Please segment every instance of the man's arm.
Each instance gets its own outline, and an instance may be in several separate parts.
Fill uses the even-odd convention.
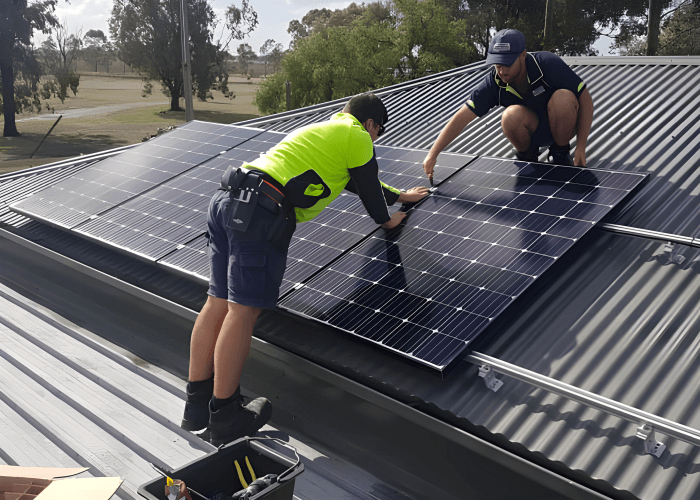
[[[593,102],[587,87],[581,94],[579,98],[579,108],[577,128],[577,144],[575,150],[574,166],[586,166],[586,158],[585,154],[587,142],[592,123],[593,115]]]
[[[431,148],[426,158],[423,163],[424,170],[428,177],[432,177],[435,164],[438,156],[463,130],[470,122],[474,120],[477,116],[467,105],[463,105],[453,116],[443,129],[435,142]]]

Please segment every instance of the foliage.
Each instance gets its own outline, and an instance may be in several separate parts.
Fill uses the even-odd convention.
[[[35,29],[47,34],[52,26],[58,25],[58,21],[54,15],[57,0],[41,0],[29,4],[27,0],[1,0],[0,5],[0,79],[2,83],[2,99],[0,103],[4,117],[4,136],[15,136],[19,134],[16,128],[15,114],[31,107],[40,107],[38,83],[40,74],[40,67],[33,52],[30,48],[31,39]]]
[[[474,47],[464,38],[465,22],[451,18],[440,0],[394,0],[393,4],[377,3],[359,6],[353,4],[345,9],[332,12],[327,9],[316,9],[303,18],[301,23],[290,23],[290,29],[301,24],[307,35],[296,39],[293,49],[286,53],[282,61],[282,71],[266,79],[259,88],[254,101],[262,113],[272,113],[286,109],[285,81],[291,81],[293,107],[297,108],[347,96],[440,71],[475,60],[477,55]]]
[[[74,65],[79,54],[82,43],[80,36],[80,32],[73,34],[68,34],[66,23],[56,26],[55,31],[41,46],[41,60],[48,73],[54,76],[58,90],[56,95],[63,103],[67,97],[68,87],[76,96],[80,77],[73,69]]]
[[[663,3],[662,20],[660,30],[658,55],[687,55],[700,54],[700,11],[700,0],[673,0]],[[642,15],[633,18],[625,19],[612,47],[622,55],[647,55],[647,11],[643,10]]]
[[[276,42],[272,39],[268,39],[260,49],[260,58],[264,59],[265,69],[265,78],[267,75],[267,69],[269,63],[272,67],[272,71],[276,72],[277,69],[284,53],[282,44]]]
[[[250,46],[251,45],[245,44],[240,44],[237,50],[238,70],[243,74],[248,74],[248,68],[250,63],[254,62],[257,57]]]
[[[665,55],[700,55],[700,0],[696,0],[690,1],[686,0],[680,4],[677,8],[663,23],[659,40],[660,54]]]
[[[101,30],[89,30],[83,38],[82,45],[83,47],[81,53],[81,57],[92,65],[94,63],[96,73],[100,64],[104,67],[108,67],[110,62],[115,59],[114,48],[107,38]]]
[[[171,110],[180,111],[179,100],[183,93],[182,60],[179,0],[123,0],[114,4],[110,21],[110,33],[120,57],[124,62],[137,68],[161,83],[163,93],[171,98]],[[213,30],[216,25],[216,17],[208,0],[188,0],[188,25],[190,37],[191,67],[194,91],[200,100],[209,99],[211,89],[216,87],[224,93],[228,92],[227,82],[228,78],[224,65],[225,50],[230,40],[247,35],[257,24],[257,15],[245,0],[240,9],[232,5],[226,11],[225,24],[231,33],[225,43],[213,41]]]

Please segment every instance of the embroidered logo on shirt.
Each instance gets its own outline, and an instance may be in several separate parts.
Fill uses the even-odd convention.
[[[467,101],[467,105],[471,107],[471,108],[475,108],[475,106],[474,102],[470,99],[468,100]]]
[[[544,92],[544,90],[543,86],[540,86],[532,91],[533,96],[537,96]]]
[[[493,52],[509,51],[510,49],[510,44],[508,43],[496,43],[493,48]]]

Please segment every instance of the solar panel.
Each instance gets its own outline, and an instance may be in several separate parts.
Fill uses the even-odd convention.
[[[589,229],[645,179],[646,175],[527,163],[480,157],[440,185],[438,192],[411,209],[404,226],[390,231],[378,230],[366,241],[341,257],[281,301],[279,307],[341,329],[442,372],[500,314]]]
[[[157,264],[176,273],[208,283],[210,273],[209,266],[209,261],[207,255],[207,248],[208,240],[204,234],[187,243],[179,246],[176,250],[157,262]]]
[[[376,224],[367,214],[358,196],[348,192],[344,192],[313,220],[298,225],[291,242],[287,262],[287,267],[280,290],[281,296],[298,286],[378,228]],[[379,176],[380,180],[393,187],[405,190],[419,186],[425,186],[427,181],[422,164],[427,152],[418,150],[377,146],[375,150],[380,171]],[[437,183],[453,174],[467,163],[476,157],[446,153],[439,156],[434,175]],[[399,206],[390,207],[390,213],[396,212]]]
[[[155,261],[178,249],[182,245],[203,234],[206,230],[207,209],[212,196],[218,189],[221,177],[229,165],[239,166],[253,160],[283,139],[286,134],[274,132],[263,132],[208,161],[192,169],[77,226],[73,230],[80,235],[129,252],[149,261]]]
[[[167,180],[261,133],[258,129],[230,126],[194,121],[122,153],[106,159],[89,168],[84,169],[64,181],[48,187],[11,206],[12,210],[32,218],[65,229],[70,229],[121,203],[149,190]]]

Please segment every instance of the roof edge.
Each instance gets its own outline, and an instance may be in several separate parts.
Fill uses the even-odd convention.
[[[692,56],[687,56],[562,56],[562,58],[567,64],[596,65],[685,65],[696,66],[700,65],[700,56]]]

